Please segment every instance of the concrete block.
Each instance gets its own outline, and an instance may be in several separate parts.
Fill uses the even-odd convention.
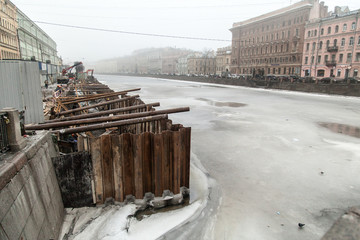
[[[61,192],[60,189],[56,174],[54,168],[51,168],[49,172],[49,175],[52,182],[53,188],[54,186],[53,192],[56,191]]]
[[[22,175],[18,172],[11,180],[8,184],[7,186],[11,193],[14,199],[16,199],[21,190],[25,184],[24,179],[23,181]]]
[[[56,210],[52,203],[50,204],[47,210],[48,215],[47,213],[48,220],[50,227],[50,228],[53,233],[55,237],[56,238],[57,238],[60,232],[60,228],[62,224],[63,217],[58,215]]]
[[[32,176],[32,172],[30,167],[29,164],[28,164],[24,165],[24,166],[19,173],[21,174],[24,181],[27,182],[30,176],[31,174]]]
[[[29,162],[30,166],[32,170],[35,181],[38,188],[40,192],[40,195],[46,207],[47,206],[48,206],[50,202],[50,194],[47,187],[46,180],[46,174],[43,169],[43,165],[42,165],[40,156],[37,153]]]
[[[0,239],[3,240],[9,240],[9,239],[6,234],[1,224],[0,225]]]
[[[45,208],[41,200],[38,200],[35,204],[32,210],[31,215],[33,216],[36,223],[39,227],[39,230],[43,224],[46,215]]]
[[[33,215],[32,216],[31,214],[27,220],[24,230],[25,235],[27,239],[39,239],[37,238],[38,236],[40,231],[40,227],[36,222]]]
[[[54,142],[53,144],[52,136],[51,134],[50,137],[49,137],[47,142],[48,144],[48,150],[51,158],[56,157],[59,155],[57,150],[56,150]]]
[[[41,146],[41,141],[36,141],[32,142],[29,146],[24,149],[25,154],[28,160],[32,159],[38,151]]]
[[[15,165],[12,163],[8,162],[3,164],[0,166],[0,189],[2,189],[10,182],[13,177],[17,172]]]
[[[4,187],[0,192],[0,221],[1,223],[3,219],[9,210],[14,201],[14,198],[13,198],[11,193],[7,187]]]
[[[30,209],[25,197],[25,195],[23,191],[21,191],[8,212],[4,218],[1,223],[3,227],[5,232],[9,238],[10,239],[18,239],[20,236],[22,232],[26,222],[26,220],[30,214]]]
[[[22,137],[21,133],[20,124],[19,113],[17,109],[13,108],[5,108],[0,112],[6,112],[7,114],[8,119],[10,120],[9,124],[7,124],[7,132],[9,144],[12,151],[18,151],[22,149],[26,146],[26,142],[24,138]]]
[[[17,171],[20,171],[27,162],[28,160],[25,154],[26,153],[21,152],[14,156],[14,157],[11,161],[15,166]]]
[[[19,239],[20,240],[29,240],[31,239],[27,239],[25,235],[25,232],[23,231],[20,236]]]
[[[51,231],[49,223],[47,217],[45,217],[44,221],[41,228],[38,238],[40,240],[44,240],[55,239],[53,232]]]
[[[24,192],[27,199],[29,203],[31,209],[33,207],[36,202],[39,198],[39,190],[36,184],[35,180],[33,176],[30,176],[27,182],[24,187]]]

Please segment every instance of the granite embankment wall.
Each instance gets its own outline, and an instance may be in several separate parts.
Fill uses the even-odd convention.
[[[247,80],[236,79],[218,78],[195,77],[181,76],[157,75],[138,75],[126,74],[128,75],[120,74],[110,74],[113,75],[131,76],[142,77],[146,77],[159,78],[173,80],[191,81],[198,82],[219,84],[239,86],[252,87],[256,87],[269,89],[273,89],[295,91],[314,93],[332,94],[336,95],[353,96],[360,97],[360,83],[356,84],[325,84],[307,83],[275,82],[271,82]]]
[[[26,140],[27,144],[26,147],[19,151],[7,154],[8,156],[1,156],[0,163],[0,240],[25,239],[57,239],[63,221],[64,213],[64,209],[60,191],[51,158],[57,155],[50,132],[41,131]]]

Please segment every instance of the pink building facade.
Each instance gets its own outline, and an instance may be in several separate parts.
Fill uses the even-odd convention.
[[[343,10],[337,6],[334,13],[329,17],[312,20],[305,25],[305,35],[303,53],[301,77],[314,77],[318,79],[326,77],[332,77],[336,79],[346,79],[349,77],[359,78],[360,62],[360,10],[352,11],[350,12],[347,8]]]

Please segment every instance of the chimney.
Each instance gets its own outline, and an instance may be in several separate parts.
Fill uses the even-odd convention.
[[[341,12],[341,7],[337,6],[336,6],[334,10],[334,14],[339,15]]]

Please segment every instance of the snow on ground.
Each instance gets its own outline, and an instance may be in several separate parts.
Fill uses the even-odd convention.
[[[185,222],[198,211],[205,207],[208,190],[207,176],[197,167],[201,167],[198,159],[192,154],[192,159],[196,159],[191,163],[190,180],[190,205],[176,210],[154,214],[144,218],[140,221],[133,217],[127,217],[134,215],[137,209],[136,204],[129,204],[124,206],[118,205],[113,205],[93,208],[89,207],[74,209],[70,208],[66,209],[66,214],[59,239],[63,239],[66,234],[68,239],[79,240],[124,240],[147,239],[157,239],[168,231],[175,228]]]

